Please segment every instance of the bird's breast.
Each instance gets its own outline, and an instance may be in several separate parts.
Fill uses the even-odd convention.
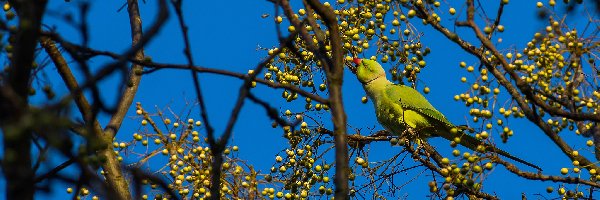
[[[379,123],[387,130],[391,132],[396,135],[401,134],[404,130],[404,119],[402,114],[401,109],[394,107],[394,104],[383,102],[377,102],[376,109],[376,116]]]

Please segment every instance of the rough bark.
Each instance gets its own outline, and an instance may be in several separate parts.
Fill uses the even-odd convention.
[[[31,147],[32,124],[27,122],[32,118],[28,113],[28,99],[31,77],[35,55],[35,48],[40,35],[40,29],[41,21],[46,5],[46,1],[41,0],[35,1],[20,1],[16,0],[9,2],[15,9],[19,18],[19,25],[15,35],[16,41],[12,44],[14,48],[6,84],[0,87],[0,122],[0,127],[2,128],[3,136],[4,155],[2,165],[3,173],[6,178],[6,198],[24,200],[33,199],[34,193],[33,181],[34,177],[34,172],[32,168]]]

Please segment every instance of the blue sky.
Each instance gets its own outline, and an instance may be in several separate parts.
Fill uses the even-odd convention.
[[[274,14],[273,5],[265,1],[254,1],[237,0],[233,1],[185,1],[184,10],[192,46],[192,53],[196,64],[205,67],[225,69],[242,73],[252,68],[266,56],[266,52],[257,50],[259,46],[268,48],[277,46],[275,27],[272,18]],[[427,97],[434,106],[456,124],[465,124],[469,110],[462,103],[452,100],[453,96],[466,90],[468,86],[458,81],[463,75],[472,80],[473,76],[457,66],[461,60],[475,66],[478,61],[428,27],[416,26],[424,35],[421,42],[431,48],[431,54],[425,58],[429,66],[420,74],[420,89],[424,82],[431,90]],[[233,144],[240,147],[239,157],[253,163],[257,169],[267,171],[274,162],[274,156],[286,147],[286,142],[281,137],[281,131],[270,127],[271,122],[265,114],[263,109],[248,100],[234,129]],[[176,113],[185,110],[185,102],[192,102],[195,98],[191,76],[189,71],[163,70],[143,77],[135,102],[141,102],[147,110],[153,111],[155,106],[160,108],[171,107]],[[122,52],[130,46],[130,32],[127,11],[116,12],[122,5],[122,1],[93,1],[88,18],[90,33],[90,48]],[[498,146],[519,157],[541,166],[546,174],[558,175],[561,167],[568,166],[569,160],[555,147],[551,146],[549,141],[541,131],[521,120],[511,120],[515,135],[507,145],[498,142]],[[200,78],[211,122],[219,134],[223,131],[234,104],[241,81],[224,76],[201,74]],[[535,1],[512,1],[505,9],[502,23],[506,28],[500,48],[516,47],[521,50],[535,32],[545,27],[544,22],[536,19]],[[362,104],[359,99],[366,94],[353,75],[346,70],[343,89],[345,108],[350,126],[349,130],[362,129],[363,133],[370,128],[382,129],[375,119],[372,103]],[[531,198],[540,198],[536,194],[546,195],[545,188],[553,185],[556,189],[559,184],[522,180],[498,166],[485,183],[486,192],[495,191],[502,199],[517,199],[524,193]],[[173,14],[158,36],[144,50],[155,62],[185,64],[186,60],[182,53],[184,48],[176,19]],[[259,86],[254,90],[261,98],[270,101],[277,109],[299,111],[305,106],[303,102],[286,103],[279,97],[282,91]],[[63,23],[56,16],[46,15],[45,24],[55,28],[67,40],[78,43],[81,39],[76,29]],[[425,183],[432,177],[422,176],[402,189],[399,196],[407,195],[408,199],[420,199],[429,193]],[[147,28],[153,21],[157,9],[154,0],[140,3],[143,25]],[[118,139],[130,140],[132,133],[139,129],[139,120],[127,117],[118,135]],[[113,104],[119,80],[113,77],[103,82],[101,90],[105,99]],[[392,152],[399,152],[401,148],[390,148],[387,143],[371,145],[371,159],[384,158]],[[51,1],[48,10],[77,13],[74,7],[78,2]],[[65,186],[53,187],[50,195],[38,194],[41,199],[66,199]],[[65,94],[67,90],[61,85],[54,69],[48,67],[47,71],[54,83],[57,94]],[[451,157],[449,145],[443,139],[433,139],[432,143],[438,147],[443,155]],[[107,59],[95,59],[91,66],[97,67],[107,62]],[[577,138],[578,146],[583,148],[585,139]],[[195,108],[192,113],[193,119],[200,119]],[[131,107],[129,116],[135,116],[135,108]],[[463,8],[459,5],[454,5],[459,13]],[[471,34],[458,28],[460,34]],[[269,18],[260,18],[264,14],[271,14]],[[107,120],[105,115],[101,120],[104,125]],[[412,178],[413,173],[404,177],[397,178]]]

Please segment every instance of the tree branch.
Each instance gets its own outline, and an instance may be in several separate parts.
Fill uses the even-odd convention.
[[[76,50],[92,56],[98,56],[98,55],[110,57],[114,59],[126,59],[131,62],[137,64],[142,65],[146,68],[150,68],[150,71],[146,71],[143,73],[149,73],[164,69],[187,69],[191,68],[187,65],[176,64],[158,63],[147,60],[139,60],[131,58],[127,59],[121,55],[107,51],[101,51],[77,45],[64,40],[54,33],[46,32],[43,34],[51,38],[60,44],[65,48],[78,49]],[[285,89],[316,101],[323,104],[329,104],[328,100],[317,95],[304,90],[292,84],[283,84],[269,81],[264,79],[255,78],[251,80],[273,88],[280,88]],[[192,66],[192,70],[199,73],[208,73],[228,76],[240,79],[246,79],[250,75],[225,70],[200,66]],[[283,43],[285,43],[291,39],[284,39]]]
[[[341,42],[342,40],[337,18],[332,9],[325,6],[317,0],[308,0],[308,4],[313,8],[315,12],[321,16],[323,21],[327,27],[329,32],[329,44],[331,47],[331,58],[321,59],[321,63],[326,63],[325,71],[327,76],[328,89],[329,93],[329,98],[334,129],[336,171],[334,180],[335,186],[335,199],[349,199],[348,173],[349,169],[348,143],[346,138],[347,130],[346,124],[347,122],[347,117],[344,110],[342,94],[342,87],[344,67],[343,57],[344,53]],[[320,43],[327,44],[327,41],[320,41]],[[327,55],[324,51],[323,55]]]
[[[31,125],[24,124],[23,122],[28,120],[28,105],[30,88],[31,74],[33,70],[33,66],[37,41],[40,36],[40,27],[45,10],[47,1],[40,0],[34,1],[24,1],[10,0],[8,3],[14,7],[18,15],[18,20],[17,31],[10,36],[15,38],[11,43],[14,48],[13,54],[10,58],[10,65],[7,74],[7,80],[3,80],[0,86],[0,124],[3,140],[3,149],[2,172],[6,178],[5,189],[7,199],[21,199],[26,200],[33,199],[34,193],[34,172],[32,168],[31,147],[32,127],[26,127]]]
[[[482,42],[483,46],[491,52],[499,61],[504,70],[509,73],[511,79],[516,82],[516,87],[491,63],[480,50],[476,49],[467,42],[463,40],[456,34],[451,32],[436,21],[428,21],[431,26],[438,31],[457,44],[463,49],[469,53],[477,57],[494,76],[498,81],[509,93],[523,111],[528,119],[539,127],[570,159],[579,161],[582,165],[589,169],[594,169],[598,170],[598,167],[583,156],[572,156],[573,149],[544,122],[541,117],[536,114],[529,106],[519,91],[526,95],[525,97],[551,114],[562,116],[576,120],[595,120],[600,119],[600,115],[592,116],[588,114],[576,114],[563,111],[556,112],[532,93],[532,89],[518,77],[516,73],[510,70],[508,61],[502,55],[486,37],[475,23],[474,18],[474,6],[472,0],[467,0],[468,9],[467,10],[467,21],[463,23],[473,30],[478,40]],[[421,7],[420,12],[425,12]]]

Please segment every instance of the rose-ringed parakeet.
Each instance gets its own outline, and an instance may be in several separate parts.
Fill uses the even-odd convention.
[[[416,139],[423,139],[440,136],[450,141],[455,141],[459,144],[475,151],[479,148],[485,148],[485,152],[490,151],[537,169],[541,170],[539,167],[514,156],[491,145],[487,144],[464,132],[465,128],[456,126],[447,120],[445,116],[432,106],[424,96],[414,89],[407,86],[395,84],[387,79],[385,71],[380,64],[372,60],[355,58],[354,62],[357,66],[353,71],[362,84],[364,89],[374,105],[378,122],[388,131],[394,134],[399,135],[410,129],[417,134]]]

